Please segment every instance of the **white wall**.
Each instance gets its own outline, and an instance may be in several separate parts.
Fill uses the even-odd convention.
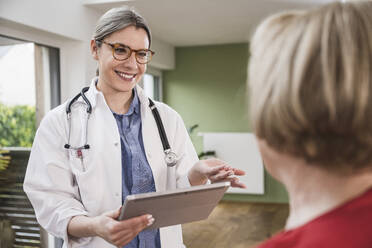
[[[94,9],[84,6],[82,0],[16,0],[0,0],[0,34],[58,48],[60,49],[61,89],[61,100],[63,101],[79,92],[82,87],[90,83],[91,77],[95,76],[96,63],[91,57],[89,49],[89,44],[96,22],[101,14]],[[155,38],[152,47],[156,51],[156,55],[150,66],[161,69],[170,69],[174,68],[174,47]]]
[[[94,29],[94,25],[100,14],[94,9],[84,7],[80,0],[66,0],[62,1],[58,0],[0,0],[0,17],[11,21],[27,25],[45,31],[65,36],[72,39],[79,40],[84,40],[90,37]]]
[[[154,68],[166,70],[171,70],[175,68],[175,47],[165,42],[159,40],[153,37],[152,41],[151,50],[155,51],[155,54],[151,62],[150,61],[150,66],[154,67]]]

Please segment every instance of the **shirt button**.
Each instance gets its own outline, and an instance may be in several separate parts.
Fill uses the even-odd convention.
[[[117,146],[118,146],[118,142],[115,142],[114,145]]]
[[[118,197],[119,197],[119,193],[115,193],[115,196]]]

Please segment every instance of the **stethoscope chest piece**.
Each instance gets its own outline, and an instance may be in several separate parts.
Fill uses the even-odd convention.
[[[164,127],[159,113],[154,103],[150,98],[149,101],[149,106],[152,112],[158,128],[160,138],[162,143],[165,156],[165,161],[168,168],[173,167],[177,164],[178,160],[176,153],[175,153],[171,150]]]
[[[176,165],[178,160],[177,157],[177,156],[174,152],[170,151],[166,151],[165,154],[165,161],[168,167],[172,167]]]

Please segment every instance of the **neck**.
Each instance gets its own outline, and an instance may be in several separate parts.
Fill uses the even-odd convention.
[[[120,92],[115,90],[110,87],[107,87],[105,83],[100,83],[100,81],[98,81],[97,85],[97,89],[103,93],[105,100],[107,104],[111,110],[118,114],[124,114],[128,112],[131,103],[133,99],[133,94],[132,90],[123,92]]]
[[[286,173],[281,175],[281,180],[285,185],[288,191],[290,199],[290,214],[287,220],[286,229],[290,229],[298,227],[356,197],[360,195],[372,187],[372,172],[349,175],[341,175],[322,169],[317,166],[307,165],[302,162],[298,163],[288,167],[289,169]]]

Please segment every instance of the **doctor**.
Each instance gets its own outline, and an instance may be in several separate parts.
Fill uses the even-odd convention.
[[[126,195],[156,191],[165,191],[169,185],[176,187],[187,187],[206,183],[208,179],[212,182],[229,180],[236,187],[244,187],[234,175],[244,175],[242,171],[232,168],[218,160],[199,161],[181,118],[174,110],[164,104],[157,102],[151,108],[149,99],[137,85],[146,70],[146,65],[154,54],[150,49],[151,41],[150,31],[143,18],[133,11],[123,7],[112,9],[103,15],[98,22],[94,36],[91,42],[91,51],[94,59],[98,62],[99,76],[93,79],[89,89],[73,101],[69,101],[49,112],[42,121],[36,135],[31,153],[24,183],[24,188],[35,210],[38,221],[49,233],[64,239],[64,247],[115,247],[179,248],[183,247],[181,226],[177,225],[156,230],[141,231],[154,222],[152,216],[146,215],[123,221],[117,221],[121,206]],[[154,110],[158,111],[169,145],[167,150],[164,144]],[[174,165],[170,171],[167,162]]]

